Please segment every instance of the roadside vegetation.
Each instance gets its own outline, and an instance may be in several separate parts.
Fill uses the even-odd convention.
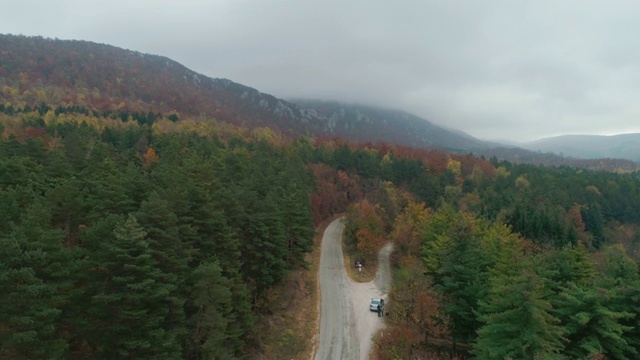
[[[335,139],[288,138],[265,128],[248,129],[206,119],[181,118],[174,113],[161,114],[92,110],[73,105],[17,104],[0,108],[0,281],[0,358],[295,358],[308,358],[313,345],[315,286],[313,240],[318,223],[337,214],[346,214],[345,251],[349,264],[358,260],[375,275],[377,250],[389,239],[396,244],[392,257],[394,280],[388,303],[388,326],[376,341],[377,359],[444,358],[637,358],[639,330],[640,175],[523,165],[459,154],[374,144],[355,144]]]

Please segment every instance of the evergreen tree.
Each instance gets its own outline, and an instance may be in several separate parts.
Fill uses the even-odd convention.
[[[43,203],[36,201],[25,210],[19,224],[14,224],[11,231],[0,236],[0,286],[3,290],[0,295],[0,317],[3,328],[0,332],[0,356],[10,358],[63,358],[68,346],[60,333],[60,323],[63,303],[67,300],[62,294],[68,291],[74,264],[71,253],[62,248],[62,233],[50,227],[50,213]]]
[[[136,217],[146,233],[149,246],[149,251],[162,274],[160,281],[164,284],[174,288],[164,299],[168,313],[163,327],[174,334],[173,336],[181,339],[186,335],[184,306],[188,295],[186,280],[188,276],[192,250],[180,237],[177,217],[170,209],[167,201],[163,200],[158,193],[154,191],[150,195],[147,201],[143,201]]]
[[[96,264],[96,269],[103,273],[96,278],[102,278],[104,282],[92,299],[90,314],[99,321],[94,325],[100,329],[101,335],[98,341],[98,356],[109,358],[180,358],[181,348],[173,333],[163,328],[168,312],[165,301],[176,287],[163,282],[163,274],[157,267],[150,250],[146,235],[134,216],[130,215],[126,221],[115,228],[111,239],[104,239],[100,262]]]
[[[62,311],[56,307],[57,299],[56,287],[46,283],[35,276],[34,270],[28,267],[10,267],[5,264],[0,264],[0,286],[3,290],[0,295],[0,318],[2,318],[2,330],[0,330],[0,357],[8,359],[35,359],[39,358],[58,359],[64,359],[68,344],[57,335],[57,326]],[[3,249],[2,257],[6,256],[8,245],[4,239],[0,239],[0,245]]]
[[[135,210],[135,205],[132,199],[125,193],[126,185],[126,180],[114,159],[105,154],[98,155],[100,156],[107,156],[99,163],[84,170],[86,178],[91,179],[86,182],[87,201],[87,205],[91,210],[89,214],[88,219],[93,221],[108,214],[126,214]],[[98,148],[93,150],[98,153]],[[107,151],[103,148],[102,151]]]
[[[80,226],[86,222],[86,214],[89,209],[85,206],[85,195],[82,190],[83,186],[82,182],[74,177],[69,176],[58,181],[55,187],[51,188],[46,194],[47,199],[52,209],[52,223],[56,226],[64,231],[65,243],[70,246],[74,246],[78,245]]]
[[[285,227],[281,219],[282,213],[277,206],[277,199],[269,194],[265,199],[255,201],[253,206],[254,210],[246,214],[240,231],[242,256],[244,260],[242,270],[249,282],[255,284],[255,290],[259,293],[278,282],[286,274],[288,267],[286,260],[287,239],[286,238]]]
[[[633,317],[632,313],[614,311],[611,300],[612,293],[606,289],[589,286],[578,286],[574,284],[570,284],[556,301],[556,312],[566,330],[566,337],[568,341],[564,352],[572,358],[588,358],[598,355],[605,355],[617,359],[628,359],[627,353],[637,353],[625,339],[625,333],[633,328],[622,324],[623,320]]]
[[[535,268],[539,275],[543,277],[547,282],[546,288],[556,294],[561,292],[570,284],[586,284],[592,282],[596,273],[595,269],[589,258],[589,254],[582,248],[568,246],[560,249],[554,249],[541,253],[532,260],[537,263]]]
[[[287,240],[287,259],[289,263],[293,265],[302,263],[306,254],[310,252],[313,239],[315,232],[312,227],[312,218],[310,210],[309,196],[301,191],[296,186],[291,189],[286,190],[284,195],[282,196],[283,222],[285,226],[285,236]]]
[[[607,246],[600,255],[602,257],[600,273],[596,281],[597,286],[605,289],[608,296],[608,300],[605,304],[607,308],[616,313],[621,313],[632,314],[632,316],[623,317],[619,319],[619,323],[626,328],[623,336],[629,346],[624,354],[629,358],[636,358],[640,352],[640,274],[638,270],[638,264],[630,258],[622,247],[618,246]]]
[[[589,232],[593,237],[593,241],[592,246],[596,248],[600,248],[604,242],[604,223],[602,211],[600,205],[597,203],[593,203],[586,207],[581,207],[581,213],[585,226],[585,230]]]
[[[233,298],[231,281],[223,276],[218,261],[200,264],[193,272],[193,289],[190,295],[192,304],[196,311],[189,320],[189,324],[193,328],[190,342],[191,356],[204,359],[234,359],[239,353],[243,344],[241,337],[242,329],[232,326],[236,320],[233,304]]]
[[[24,248],[24,240],[19,233],[0,237],[0,256],[3,260],[0,264],[0,286],[3,290],[0,294],[0,317],[2,321],[2,330],[0,330],[0,357],[15,359],[44,358],[63,359],[67,346],[66,342],[58,336],[57,331],[61,311],[58,307],[60,300],[56,284],[48,283],[37,277],[36,272],[30,265],[35,258],[42,258],[42,253],[38,254]]]
[[[558,321],[551,313],[552,308],[550,302],[544,299],[543,282],[531,269],[524,269],[520,274],[505,276],[496,276],[492,279],[489,294],[486,300],[480,302],[480,321],[485,324],[478,330],[478,337],[472,352],[476,356],[481,359],[559,359],[563,346],[563,330]]]
[[[449,318],[449,322],[454,348],[459,343],[468,344],[474,341],[479,324],[477,317],[478,302],[486,297],[488,272],[488,263],[482,252],[480,239],[472,219],[468,217],[461,217],[445,235],[449,239],[444,242],[444,247],[440,254],[442,263],[437,273],[435,288],[445,296],[446,301],[443,307]]]

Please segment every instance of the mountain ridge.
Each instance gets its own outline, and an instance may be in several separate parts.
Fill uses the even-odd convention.
[[[44,101],[56,104],[68,104],[100,109],[109,108],[123,108],[133,111],[150,111],[171,112],[194,117],[205,115],[219,120],[249,127],[273,127],[288,135],[309,135],[319,137],[341,137],[360,142],[385,142],[398,145],[464,151],[488,147],[485,143],[468,135],[464,136],[437,126],[414,115],[386,110],[373,111],[369,108],[350,109],[346,104],[330,113],[296,104],[224,78],[214,78],[198,73],[167,57],[123,49],[110,45],[78,40],[65,40],[9,35],[0,35],[0,67],[0,84],[4,90],[0,92],[0,101],[33,104]]]
[[[521,148],[512,154],[500,144],[478,139],[460,130],[450,129],[401,110],[386,109],[369,105],[339,103],[335,101],[300,99],[288,101],[225,78],[214,78],[196,72],[165,56],[147,54],[110,45],[81,40],[64,40],[16,35],[0,34],[0,103],[33,106],[43,103],[56,106],[69,106],[90,109],[173,114],[177,118],[212,119],[250,128],[270,127],[288,136],[310,136],[320,138],[340,137],[360,143],[382,143],[427,149],[434,148],[447,151],[473,153],[478,155],[499,154],[499,158],[508,160],[533,159],[542,164],[572,164],[571,160],[560,156],[546,155],[542,157]]]
[[[541,151],[557,153],[563,156],[567,156],[584,159],[593,158],[619,158],[628,159],[640,163],[640,133],[633,133],[629,134],[607,135],[563,135],[541,139],[534,141],[520,144],[521,147],[534,151]]]

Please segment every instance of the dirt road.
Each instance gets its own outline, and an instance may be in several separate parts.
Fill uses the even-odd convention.
[[[341,244],[343,225],[340,219],[332,222],[325,231],[323,238],[319,275],[321,298],[321,311],[319,344],[315,359],[322,360],[344,359],[363,360],[367,359],[371,346],[371,337],[382,325],[382,319],[377,317],[377,313],[369,311],[369,302],[372,297],[385,297],[390,283],[390,276],[388,259],[391,249],[390,245],[385,246],[380,254],[380,263],[378,272],[374,281],[366,283],[357,283],[348,279],[344,266]]]

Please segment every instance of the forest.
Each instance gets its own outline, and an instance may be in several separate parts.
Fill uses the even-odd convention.
[[[394,241],[394,285],[389,297],[388,326],[375,342],[379,359],[441,358],[518,359],[634,359],[639,349],[640,276],[638,266],[640,239],[640,175],[636,172],[620,173],[520,164],[434,150],[421,150],[383,144],[358,144],[339,139],[290,138],[267,128],[250,129],[210,119],[183,118],[174,113],[92,110],[80,106],[4,105],[0,108],[0,284],[0,357],[16,359],[153,358],[218,359],[251,358],[262,344],[254,326],[271,313],[270,295],[291,272],[308,271],[316,225],[341,212],[347,217],[346,241],[356,255],[374,263],[377,249],[387,241]]]
[[[205,137],[194,131],[163,132],[133,122],[75,114],[51,112],[1,118],[4,135],[0,148],[0,259],[0,283],[3,290],[0,303],[0,357],[16,359],[59,358],[183,358],[192,359],[233,358],[241,356],[260,306],[257,299],[292,269],[303,266],[314,233],[309,200],[312,175],[300,159],[286,149],[258,139],[247,140],[239,133],[223,142],[212,133]]]

